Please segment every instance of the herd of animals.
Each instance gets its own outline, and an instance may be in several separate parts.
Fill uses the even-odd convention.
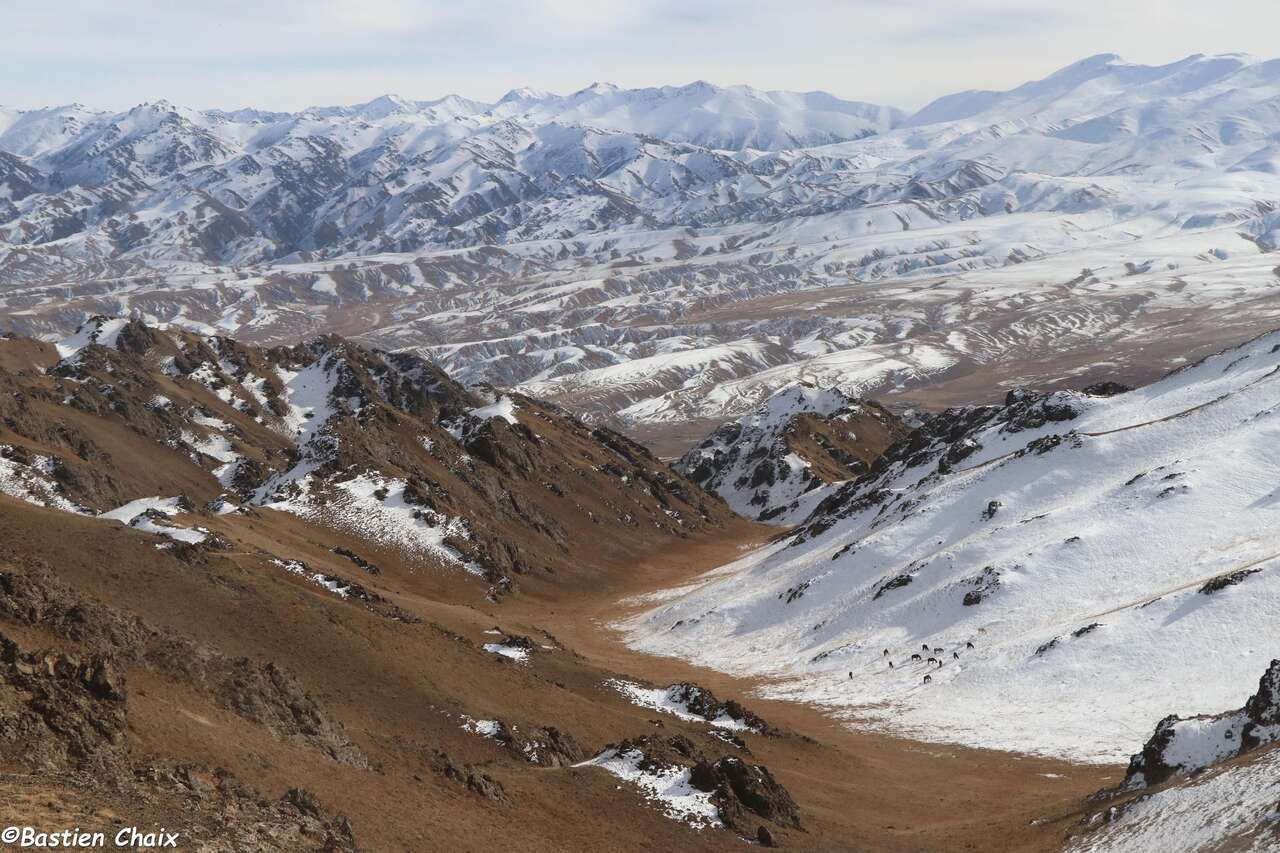
[[[941,656],[945,654],[945,649],[941,647],[932,647],[927,643],[923,643],[920,651],[932,655],[926,658],[920,653],[911,653],[910,662],[924,662],[931,665],[935,665],[940,669],[943,665],[943,660]],[[932,682],[932,676],[927,674],[923,676],[922,683],[927,684]],[[960,651],[952,650],[952,660],[960,660]],[[965,646],[966,650],[971,650],[975,648],[973,641],[966,641]],[[882,654],[882,658],[890,658],[891,651],[887,647]],[[895,669],[894,661],[890,659],[887,664],[889,669]],[[851,670],[848,674],[849,680],[854,679]]]

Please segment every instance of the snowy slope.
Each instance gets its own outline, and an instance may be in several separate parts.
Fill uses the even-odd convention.
[[[1116,396],[1011,394],[1007,406],[950,410],[889,451],[881,470],[841,489],[818,508],[796,536],[708,574],[700,585],[624,625],[633,646],[733,672],[776,678],[766,692],[830,705],[863,722],[899,728],[920,737],[1104,761],[1125,758],[1141,744],[1153,721],[1171,713],[1211,713],[1241,706],[1274,650],[1268,646],[1280,613],[1280,498],[1280,332],[1206,359],[1145,388]],[[909,659],[913,653],[940,659],[941,666]]]
[[[1227,766],[1141,799],[1110,815],[1096,815],[1096,828],[1070,840],[1066,848],[1069,853],[1148,853],[1157,849],[1163,853],[1200,853],[1207,850],[1230,850],[1245,853],[1267,853],[1277,848],[1276,826],[1280,816],[1280,750],[1273,750],[1255,761]]]

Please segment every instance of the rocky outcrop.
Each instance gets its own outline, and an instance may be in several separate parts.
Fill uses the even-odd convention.
[[[1217,715],[1182,718],[1172,715],[1161,720],[1141,751],[1130,759],[1122,790],[1157,785],[1177,776],[1194,773],[1226,760],[1252,751],[1280,739],[1280,659],[1273,660],[1261,679],[1257,690],[1247,701],[1242,709]]]
[[[741,835],[755,836],[761,819],[778,827],[798,829],[802,826],[799,809],[787,789],[777,781],[767,767],[746,762],[734,755],[710,755],[682,735],[663,737],[647,735],[607,746],[603,755],[632,756],[638,771],[668,775],[674,768],[684,772],[690,787],[709,795],[721,822]]]
[[[177,797],[174,812],[181,813],[186,823],[183,841],[211,853],[232,853],[243,850],[286,850],[305,849],[352,853],[359,849],[351,825],[345,817],[331,815],[314,793],[303,787],[290,788],[277,800],[270,800],[243,785],[227,771],[188,763],[149,764],[137,770],[133,787],[142,796]]]
[[[748,833],[758,817],[782,826],[800,828],[799,810],[789,793],[763,765],[753,765],[733,756],[726,756],[711,762],[704,760],[697,763],[692,769],[690,779],[694,787],[712,794],[722,821],[728,826],[744,834]]]
[[[840,520],[874,507],[884,514],[887,504],[904,499],[882,486],[909,469],[921,469],[921,485],[930,479],[948,475],[983,447],[984,435],[1010,435],[1071,421],[1080,415],[1083,406],[1079,394],[1072,392],[1039,393],[1023,389],[1007,392],[1003,406],[957,406],[934,415],[887,447],[866,473],[836,488],[818,504],[797,533],[794,542],[799,545],[828,530]],[[1064,439],[1055,433],[1034,440],[1017,452],[1023,454],[1049,451]],[[999,502],[989,503],[982,514],[989,521],[1000,508]],[[899,513],[911,510],[905,502],[897,506]]]
[[[22,767],[54,783],[69,773],[76,780],[90,778],[145,801],[177,797],[174,815],[181,809],[185,842],[199,841],[201,849],[219,851],[302,848],[353,851],[356,847],[351,828],[344,818],[330,818],[312,793],[294,788],[274,804],[240,785],[229,773],[192,764],[172,763],[135,764],[129,750],[128,692],[120,666],[111,657],[44,651],[25,651],[7,637],[0,635],[0,758],[8,768]]]
[[[83,656],[49,651],[24,651],[14,642],[0,633],[0,747],[6,764],[24,766],[31,770],[63,768],[111,774],[119,772],[129,753],[126,741],[125,682],[116,662],[102,655]]]
[[[434,750],[430,759],[430,765],[434,771],[471,792],[485,799],[504,803],[508,799],[505,790],[500,783],[478,768],[471,765],[458,765],[445,752]]]
[[[746,728],[759,733],[773,733],[774,729],[757,715],[733,699],[721,701],[709,690],[689,682],[681,682],[667,689],[669,701],[682,705],[690,713],[695,714],[709,721],[727,719],[737,722]]]
[[[258,665],[242,657],[234,661],[222,663],[217,674],[210,672],[205,678],[213,680],[210,689],[215,701],[245,719],[261,725],[277,737],[286,740],[297,740],[320,750],[339,763],[362,767],[368,764],[360,750],[347,738],[340,725],[327,716],[312,697],[308,695],[297,680],[272,663]]]

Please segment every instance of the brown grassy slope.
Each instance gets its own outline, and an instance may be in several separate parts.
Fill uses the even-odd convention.
[[[614,611],[606,603],[615,591],[644,589],[642,576],[668,583],[723,557],[739,538],[634,566],[630,579],[582,600],[535,601],[521,596],[485,609],[430,599],[412,590],[415,575],[391,563],[371,586],[425,621],[408,625],[328,594],[277,569],[237,536],[238,518],[220,531],[236,543],[232,552],[204,554],[189,564],[155,548],[154,537],[94,521],[6,503],[0,522],[3,542],[38,543],[48,567],[41,570],[22,558],[7,560],[10,572],[50,572],[80,596],[141,617],[149,626],[193,639],[228,656],[271,662],[293,676],[368,760],[368,768],[337,762],[309,744],[280,737],[261,723],[238,714],[204,686],[142,662],[128,664],[129,754],[137,762],[187,761],[226,769],[273,800],[299,785],[314,791],[328,813],[349,817],[358,843],[367,849],[482,849],[496,845],[532,850],[736,849],[740,842],[727,832],[694,832],[665,818],[600,770],[545,769],[461,728],[461,715],[502,721],[526,731],[553,724],[592,755],[606,744],[654,731],[655,713],[631,706],[600,683],[613,672],[662,684],[689,677],[723,694],[744,697],[752,685],[669,661],[647,659],[624,650],[592,625]],[[769,767],[800,805],[803,831],[772,829],[790,850],[1052,849],[1064,826],[1030,827],[1030,820],[1072,813],[1080,796],[1102,785],[1098,770],[987,752],[932,746],[847,730],[808,708],[747,699],[748,706],[788,733],[777,737],[745,735],[752,761]],[[518,666],[478,649],[493,621],[539,640],[529,666]],[[469,765],[503,786],[505,801],[491,801],[448,776],[441,767]],[[25,645],[74,644],[66,637],[4,616],[0,631],[23,627]],[[664,716],[662,733],[684,732],[707,751],[732,752],[696,726]],[[441,837],[464,839],[461,846],[431,846]]]

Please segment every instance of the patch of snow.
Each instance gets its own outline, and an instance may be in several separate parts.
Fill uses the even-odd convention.
[[[752,729],[744,721],[734,718],[723,712],[714,719],[708,719],[690,711],[687,702],[681,701],[681,690],[679,685],[672,685],[666,688],[647,688],[639,684],[619,679],[610,679],[604,683],[616,690],[637,706],[652,709],[675,716],[683,720],[711,725],[718,728],[737,731],[747,731]]]
[[[198,544],[208,539],[208,531],[200,528],[185,528],[159,524],[147,515],[140,515],[127,524],[131,527],[150,533],[164,536],[179,541],[191,544]]]
[[[34,505],[47,507],[78,514],[88,514],[88,511],[63,496],[56,480],[51,475],[55,461],[49,456],[30,456],[30,464],[22,464],[16,457],[14,447],[0,444],[0,492]]]
[[[487,643],[482,646],[485,651],[512,659],[519,663],[525,663],[529,660],[530,654],[528,649],[518,646],[501,643]]]
[[[511,424],[519,423],[516,414],[517,408],[513,400],[508,395],[503,395],[493,403],[470,410],[469,414],[477,418],[486,419],[497,417],[501,418]]]
[[[113,349],[120,332],[130,321],[125,318],[116,318],[94,317],[82,324],[73,334],[58,341],[55,345],[59,356],[64,359],[72,357],[91,344],[96,344]]]
[[[495,738],[502,732],[502,725],[500,721],[494,720],[477,720],[464,715],[461,727],[466,731],[490,738]]]
[[[168,516],[176,515],[186,511],[182,507],[183,498],[179,497],[162,498],[158,496],[136,499],[112,510],[102,513],[97,517],[129,523],[137,516],[149,510],[153,510]]]
[[[669,817],[698,829],[719,827],[723,825],[710,794],[696,789],[690,782],[691,773],[689,769],[677,766],[641,768],[645,756],[638,749],[620,753],[610,748],[594,758],[574,766],[578,767],[591,766],[600,767],[617,777],[639,788],[646,798],[657,805]]]

